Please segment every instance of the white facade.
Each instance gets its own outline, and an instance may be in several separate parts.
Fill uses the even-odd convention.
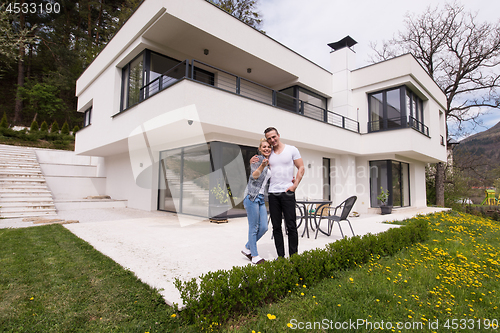
[[[273,126],[279,130],[282,142],[297,146],[306,165],[306,173],[297,191],[297,198],[324,198],[323,187],[329,182],[329,196],[336,205],[351,195],[358,195],[355,211],[362,213],[377,208],[375,184],[384,183],[390,188],[396,206],[426,207],[425,178],[425,164],[446,160],[446,148],[442,143],[445,127],[445,96],[414,58],[407,55],[359,69],[352,68],[355,54],[348,46],[331,52],[331,71],[322,68],[204,0],[145,0],[77,81],[78,111],[83,112],[91,110],[90,124],[76,134],[76,154],[103,157],[105,162],[106,194],[115,199],[126,199],[129,207],[147,210],[163,209],[204,216],[204,208],[213,203],[213,181],[222,179],[234,194],[230,206],[241,206],[240,188],[246,184],[245,166],[249,163],[243,147],[256,147],[266,127]],[[225,160],[224,153],[239,146],[242,153],[217,167],[215,159]],[[155,66],[168,68],[167,74],[161,77],[163,90],[159,91],[158,82],[153,80]],[[398,94],[401,107],[396,120],[387,115],[397,112],[389,103]],[[388,177],[373,169],[375,165],[382,166],[381,161],[388,161]],[[382,95],[387,96],[388,106],[371,106]],[[330,161],[329,177],[323,177],[323,164]],[[150,83],[149,88],[134,90],[133,82],[139,82],[141,86]],[[173,206],[165,208],[165,194]],[[376,107],[382,118],[373,119]],[[204,149],[206,142],[218,142]],[[176,72],[168,66],[176,63]],[[297,99],[281,94],[289,92]]]

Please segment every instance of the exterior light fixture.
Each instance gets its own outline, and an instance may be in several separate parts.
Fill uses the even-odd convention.
[[[193,120],[189,120],[187,121],[189,125],[192,125],[193,124]]]
[[[208,49],[204,49],[204,54],[207,55],[209,54],[209,50]]]

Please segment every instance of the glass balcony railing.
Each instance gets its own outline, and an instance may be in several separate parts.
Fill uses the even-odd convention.
[[[232,93],[288,111],[338,127],[359,133],[359,124],[357,121],[306,102],[294,97],[272,89],[255,82],[246,79],[199,61],[195,60],[185,60],[168,71],[157,77],[149,83],[140,89],[140,101],[144,100],[178,82],[184,79],[188,79],[194,81],[222,90]]]

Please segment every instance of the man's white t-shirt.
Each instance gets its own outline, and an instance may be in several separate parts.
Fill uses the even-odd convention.
[[[298,150],[295,146],[285,145],[285,147],[280,154],[275,154],[273,150],[269,158],[269,165],[272,172],[272,176],[270,180],[269,193],[278,193],[285,192],[289,187],[293,185],[294,169],[295,168],[294,161],[301,158],[300,154]]]

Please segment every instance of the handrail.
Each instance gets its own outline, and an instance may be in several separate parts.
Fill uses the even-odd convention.
[[[412,128],[425,135],[429,137],[429,128],[424,124],[413,117],[409,116],[407,124],[401,117],[387,118],[382,118],[378,120],[373,120],[368,122],[368,132],[376,132],[399,128]],[[374,124],[379,124],[378,129],[374,129]],[[389,126],[394,123],[398,126]],[[387,124],[385,123],[387,120]]]
[[[186,78],[201,83],[208,84],[197,79],[195,73],[196,68],[195,64],[208,68],[222,74],[218,78],[218,84],[210,84],[216,88],[235,93],[242,96],[288,111],[295,113],[342,128],[359,133],[359,122],[355,120],[309,103],[287,94],[270,88],[261,84],[239,76],[198,60],[193,59],[190,61],[186,59],[139,89],[140,94],[139,99],[140,102],[148,98],[171,85]],[[180,66],[186,66],[186,69],[181,76],[168,75],[177,71]],[[166,81],[165,82],[165,78],[170,78]]]

